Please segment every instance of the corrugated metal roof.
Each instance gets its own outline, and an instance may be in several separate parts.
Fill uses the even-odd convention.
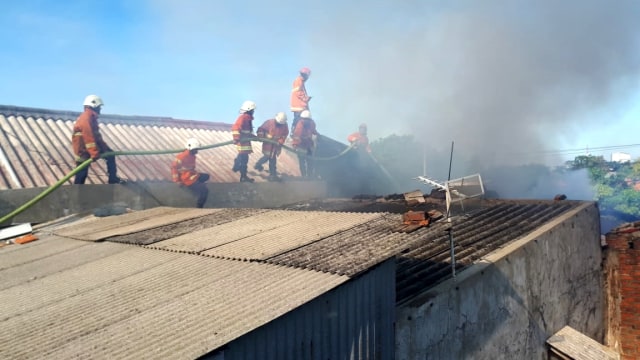
[[[70,172],[75,166],[70,140],[73,125],[80,112],[26,108],[0,105],[0,190],[50,186]],[[177,150],[183,148],[185,139],[196,136],[205,146],[232,140],[230,130],[231,124],[177,119],[162,117],[126,116],[102,114],[99,120],[101,132],[106,142],[116,151],[140,151]],[[118,156],[118,175],[133,181],[171,181],[170,164],[176,154],[138,156]],[[212,182],[237,182],[240,176],[230,170],[237,153],[234,146],[228,145],[217,148],[202,150],[198,156],[198,171],[210,173]],[[284,150],[278,161],[278,172],[287,176],[299,176],[298,161],[294,154]],[[107,184],[106,163],[99,161],[91,165],[87,184]],[[261,155],[261,142],[252,142],[254,153],[250,157],[250,175],[255,163]],[[258,181],[265,181],[266,172],[254,177]],[[254,127],[261,125],[261,120],[255,120]]]
[[[274,319],[346,281],[348,277],[260,263],[242,262],[144,248],[109,242],[95,243],[44,235],[41,240],[26,245],[14,246],[0,250],[0,286],[0,320],[3,325],[0,334],[0,358],[154,358],[191,359],[202,355]]]

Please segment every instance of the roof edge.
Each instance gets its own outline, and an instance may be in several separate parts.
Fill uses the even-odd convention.
[[[230,128],[231,124],[226,123],[197,120],[176,119],[171,117],[130,115],[106,114],[100,114],[100,122],[104,123],[119,124],[142,125],[152,125],[157,126],[160,124],[170,126],[185,127],[197,129],[211,129]],[[51,118],[72,119],[74,120],[82,113],[78,111],[56,110],[16,106],[10,105],[0,105],[0,114],[7,116],[16,116],[36,118]]]

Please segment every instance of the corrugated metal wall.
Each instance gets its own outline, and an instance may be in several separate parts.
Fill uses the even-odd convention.
[[[315,299],[266,325],[243,336],[203,358],[208,359],[241,360],[266,359],[280,360],[323,359],[377,359],[384,360],[393,359],[395,355],[394,323],[395,319],[395,259],[389,259],[366,273]]]

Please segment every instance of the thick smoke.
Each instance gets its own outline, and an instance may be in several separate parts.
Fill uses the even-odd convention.
[[[410,133],[422,138],[430,145],[440,149],[455,141],[458,155],[476,158],[471,162],[475,167],[500,164],[523,164],[543,161],[543,150],[558,149],[558,142],[575,136],[571,131],[588,125],[585,115],[627,98],[640,73],[639,40],[640,3],[633,1],[597,1],[563,2],[545,0],[541,1],[462,1],[442,3],[411,1],[348,5],[336,14],[321,13],[311,17],[312,36],[307,48],[321,73],[314,78],[314,90],[325,98],[323,112],[337,127],[348,123],[353,129],[360,121],[366,121],[373,136],[381,137],[391,133]]]
[[[456,142],[452,177],[487,171],[507,165],[557,164],[562,160],[547,155],[574,138],[583,128],[611,125],[615,120],[601,117],[637,93],[640,75],[640,3],[634,0],[534,1],[432,1],[410,0],[378,2],[374,1],[290,1],[231,3],[188,0],[180,2],[166,0],[150,2],[162,16],[164,27],[163,39],[180,51],[203,56],[204,62],[223,59],[223,71],[234,74],[235,88],[228,89],[242,98],[260,99],[261,111],[274,112],[287,105],[288,90],[297,67],[308,66],[314,71],[307,87],[314,98],[311,107],[321,133],[342,142],[362,122],[368,123],[371,140],[395,134],[411,134],[425,143],[427,175],[446,179],[451,141]],[[232,113],[237,104],[233,102],[225,112]]]

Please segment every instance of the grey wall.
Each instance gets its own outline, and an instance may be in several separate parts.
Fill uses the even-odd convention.
[[[391,360],[394,356],[395,282],[395,259],[390,259],[371,269],[361,276],[354,279],[265,325],[231,342],[224,347],[204,358],[211,359],[238,360],[261,359],[286,360],[366,359]]]
[[[161,182],[141,183],[133,182],[126,185],[63,185],[13,219],[14,223],[28,222],[39,223],[58,218],[69,214],[87,212],[112,204],[116,204],[136,210],[140,210],[160,206],[183,207],[195,207],[195,197],[187,190],[169,182]],[[274,207],[318,197],[326,197],[326,184],[321,181],[291,181],[279,183],[208,183],[209,196],[205,207],[225,208],[236,207]],[[42,193],[47,188],[33,188],[29,189],[0,191],[0,216],[5,216]]]
[[[599,219],[599,213],[595,203],[586,203],[578,208],[547,224],[525,238],[516,241],[486,257],[482,263],[477,264],[458,274],[455,280],[445,282],[409,302],[400,305],[397,311],[396,359],[547,359],[546,339],[567,324],[601,343],[604,335],[604,320]]]

